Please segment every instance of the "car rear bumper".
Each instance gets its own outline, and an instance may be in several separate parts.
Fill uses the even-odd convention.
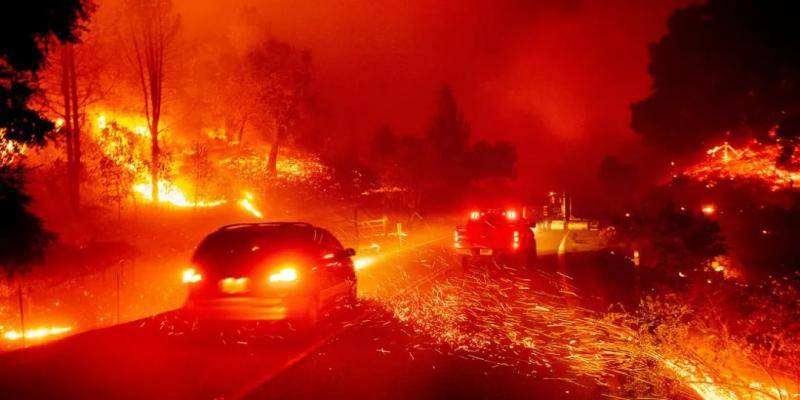
[[[192,316],[200,319],[223,320],[277,320],[301,318],[306,315],[311,302],[309,297],[261,298],[251,296],[247,297],[229,297],[193,299],[188,299],[183,309]]]
[[[457,248],[456,253],[460,255],[470,256],[477,257],[489,257],[509,255],[514,255],[523,252],[522,248],[517,250],[507,249],[502,249],[480,248]]]

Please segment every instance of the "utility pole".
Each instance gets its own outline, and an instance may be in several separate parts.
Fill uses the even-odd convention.
[[[354,210],[353,218],[354,224],[354,229],[356,241],[356,249],[360,249],[360,237],[358,219],[358,215],[357,206]]]
[[[23,347],[26,347],[26,337],[25,324],[24,307],[24,303],[23,292],[21,284],[18,284],[18,299],[19,303],[20,321],[20,328],[22,343]]]
[[[121,296],[120,277],[121,273],[122,265],[121,263],[116,275],[116,324],[118,325],[120,322]]]

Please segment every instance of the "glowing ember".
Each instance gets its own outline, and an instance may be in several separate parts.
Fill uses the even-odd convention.
[[[708,158],[704,161],[687,169],[684,174],[712,186],[722,180],[751,180],[765,182],[774,190],[794,187],[796,181],[800,180],[800,171],[775,165],[781,150],[779,145],[767,145],[752,141],[750,145],[738,150],[726,143],[715,147],[707,151]],[[793,165],[797,160],[792,160]]]
[[[354,267],[356,270],[360,270],[368,267],[375,263],[375,259],[372,257],[360,257],[354,260]]]
[[[12,330],[6,331],[3,336],[6,340],[13,341],[24,339],[29,339],[34,340],[43,339],[47,337],[60,335],[71,331],[73,327],[50,327],[48,328],[41,328],[29,329],[24,332],[24,336],[20,331]]]
[[[468,358],[476,358],[495,365],[518,368],[522,371],[541,368],[552,370],[554,365],[563,365],[579,377],[586,377],[617,391],[620,376],[635,384],[645,383],[648,388],[660,387],[669,390],[652,398],[698,397],[708,400],[798,398],[796,379],[765,368],[749,350],[747,343],[705,325],[693,317],[684,308],[669,301],[646,300],[638,313],[615,312],[599,313],[566,304],[560,299],[540,291],[541,281],[550,279],[547,274],[537,278],[539,283],[511,269],[498,266],[502,271],[478,271],[449,277],[428,287],[401,291],[403,275],[375,291],[364,295],[385,304],[400,321],[410,324],[416,332],[430,338],[437,349],[443,348]]]
[[[264,217],[261,211],[257,209],[253,203],[254,197],[250,192],[246,192],[243,199],[239,200],[239,205],[245,210],[255,217],[261,219]]]

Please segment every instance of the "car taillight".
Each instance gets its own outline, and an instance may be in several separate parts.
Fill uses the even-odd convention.
[[[460,248],[461,244],[460,241],[460,237],[458,231],[456,231],[458,230],[454,231],[454,247],[456,248]]]
[[[470,215],[470,219],[473,220],[478,220],[480,216],[480,212],[478,211],[471,211]]]
[[[202,281],[202,275],[194,268],[189,268],[184,270],[182,274],[182,283],[196,283]]]
[[[513,233],[513,237],[512,248],[514,249],[518,249],[520,246],[520,236],[518,231],[514,231]]]
[[[269,275],[269,283],[293,282],[298,279],[298,273],[296,269],[291,267],[289,268],[284,268],[280,270]]]

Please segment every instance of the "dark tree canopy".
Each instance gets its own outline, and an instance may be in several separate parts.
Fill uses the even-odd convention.
[[[39,0],[37,1],[11,1],[4,4],[0,13],[0,129],[4,129],[4,136],[10,140],[41,145],[53,128],[53,124],[31,109],[28,104],[37,87],[36,80],[36,73],[44,64],[48,45],[52,37],[64,43],[77,41],[77,33],[93,7],[89,1],[73,0]]]
[[[787,122],[782,135],[785,144],[793,141],[800,131],[787,121],[800,116],[800,30],[793,2],[749,0],[738,1],[710,0],[706,4],[689,6],[674,13],[668,23],[669,33],[651,47],[649,72],[653,79],[650,97],[632,105],[632,127],[649,144],[674,153],[694,151],[729,131],[733,137],[765,137],[772,127]]]
[[[727,248],[718,223],[709,219],[698,213],[682,210],[670,200],[665,203],[643,208],[633,214],[615,222],[618,231],[614,240],[620,243],[638,243],[637,247],[641,248],[645,264],[672,273],[680,271],[685,273],[706,265],[717,256],[726,254]]]
[[[425,206],[438,206],[432,203],[446,203],[459,200],[459,196],[469,191],[472,184],[482,180],[510,178],[514,177],[517,158],[516,150],[513,144],[502,141],[493,142],[481,141],[470,144],[471,128],[459,109],[451,89],[444,85],[438,93],[436,110],[423,137],[398,135],[388,126],[381,126],[373,138],[371,145],[371,152],[376,162],[384,171],[384,177],[401,185],[411,188],[424,196],[422,200]]]
[[[282,146],[301,117],[303,107],[308,99],[312,73],[311,68],[311,56],[308,51],[295,48],[290,44],[270,39],[251,49],[245,56],[246,63],[253,77],[246,82],[253,87],[247,88],[254,93],[254,98],[258,106],[264,108],[255,113],[269,120],[260,122],[262,127],[272,125],[274,136],[269,157],[268,166],[270,172],[275,173],[279,146]]]
[[[35,1],[8,1],[3,4],[0,11],[0,139],[24,144],[43,145],[53,129],[53,123],[28,106],[31,98],[38,90],[37,73],[43,66],[49,45],[53,39],[63,42],[77,42],[77,32],[86,21],[93,6],[89,0],[39,0]],[[31,263],[41,258],[47,245],[54,237],[43,228],[40,219],[28,210],[30,199],[23,191],[22,166],[0,159],[0,267],[10,276],[25,269]]]
[[[40,260],[46,248],[55,237],[43,228],[41,220],[27,210],[31,199],[22,191],[22,184],[21,169],[5,166],[0,166],[0,229],[0,268],[5,270],[7,276],[12,277],[19,272],[25,271],[30,263]]]

